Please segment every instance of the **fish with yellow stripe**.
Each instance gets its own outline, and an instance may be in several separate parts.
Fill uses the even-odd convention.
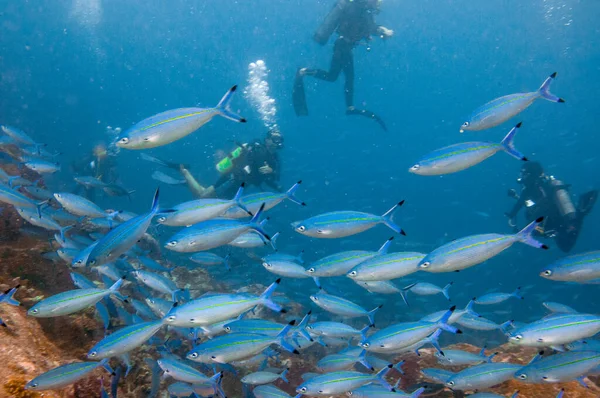
[[[600,251],[593,251],[569,256],[558,260],[546,267],[539,275],[545,278],[556,281],[577,282],[583,282],[594,281],[600,278]]]
[[[504,151],[511,156],[520,160],[527,161],[526,157],[514,147],[513,141],[516,134],[521,126],[521,122],[514,126],[500,143],[484,142],[466,142],[453,145],[438,149],[425,156],[409,169],[409,172],[420,175],[431,176],[441,175],[453,173],[467,169],[480,163],[500,151]]]
[[[238,86],[233,86],[223,97],[219,103],[214,107],[210,108],[180,108],[166,111],[150,117],[143,120],[123,132],[118,138],[116,145],[121,148],[135,150],[154,148],[166,145],[183,138],[197,130],[207,123],[214,117],[218,115],[237,122],[245,123],[246,119],[236,114],[229,109],[229,105]]]
[[[538,225],[543,221],[543,217],[540,217],[515,234],[486,234],[474,235],[453,241],[443,245],[434,250],[422,259],[418,265],[419,270],[435,273],[458,271],[468,268],[481,263],[495,256],[501,252],[507,249],[515,243],[520,242],[536,248],[547,249],[549,247],[534,239],[532,235]]]
[[[551,84],[556,77],[557,73],[555,72],[547,78],[539,89],[535,91],[526,93],[520,93],[503,96],[495,99],[476,109],[467,120],[461,126],[460,132],[469,131],[475,131],[487,129],[497,126],[510,119],[526,109],[538,98],[543,98],[549,101],[559,103],[565,103],[564,99],[558,97],[552,94],[549,90]]]

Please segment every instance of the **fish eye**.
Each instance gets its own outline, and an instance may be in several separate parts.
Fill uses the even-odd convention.
[[[175,241],[171,241],[167,243],[167,246],[173,247],[177,245],[178,241],[174,240]]]
[[[306,387],[302,387],[299,391],[303,393],[307,391],[307,388]]]
[[[314,329],[311,325],[307,325],[306,328],[306,329],[313,330]]]
[[[427,261],[420,264],[421,269],[422,268],[426,268],[429,267],[430,263],[431,262]]]
[[[194,352],[190,354],[189,357],[192,358],[196,358],[198,357],[198,353]]]
[[[318,297],[314,296],[310,296],[310,298],[314,301],[318,301],[319,300]]]
[[[542,379],[544,380],[548,380],[548,377],[547,376],[543,376]]]
[[[409,169],[412,170],[418,170],[420,167],[421,166],[417,164],[413,166]]]
[[[31,312],[32,314],[36,314],[40,311],[37,309],[32,309]]]
[[[467,121],[465,122],[464,122],[462,126],[464,127],[468,127],[470,124],[471,123]]]
[[[271,264],[267,262],[263,262],[263,263],[262,265],[267,268],[272,266]]]
[[[357,274],[357,272],[356,271],[352,271],[348,274],[351,276],[356,276]]]
[[[166,221],[166,217],[162,216],[163,217],[159,217],[157,221],[160,223],[162,223]]]
[[[515,335],[514,338],[516,340],[520,340],[524,337],[522,335],[518,334],[519,335]]]
[[[346,393],[347,396],[351,396],[354,394],[352,393],[354,392],[350,391]]]
[[[30,388],[37,388],[38,384],[39,383],[32,383],[27,386]]]
[[[552,275],[552,271],[551,270],[547,270],[543,272],[545,276],[550,276]]]
[[[316,272],[315,271],[315,269],[316,268],[312,267],[311,268],[307,270],[307,272],[312,273]]]
[[[527,374],[523,374],[525,373],[519,375],[519,379],[523,380],[527,379]]]
[[[447,385],[451,387],[455,385],[455,382],[454,381],[450,381],[446,383],[448,384]]]
[[[226,326],[225,329],[226,332],[230,332],[231,330],[232,329],[228,326]]]
[[[123,144],[127,144],[129,141],[130,140],[126,137],[124,137],[120,140],[118,141]]]
[[[363,348],[367,348],[370,347],[370,343],[363,343],[362,346]]]
[[[319,390],[318,392],[319,394],[323,394],[323,390]]]
[[[91,266],[92,264],[92,266],[96,264],[96,260],[92,260],[88,263],[90,263]]]
[[[175,321],[176,317],[177,316],[172,315],[168,317],[167,320],[168,322],[172,322]]]
[[[298,230],[296,231],[303,232],[306,230],[305,226],[302,225],[296,228]]]
[[[544,339],[543,338],[539,338],[538,340],[537,338],[537,342],[542,343],[544,342]]]
[[[88,356],[91,357],[95,357],[97,356],[97,352],[95,351],[93,351],[89,353]]]

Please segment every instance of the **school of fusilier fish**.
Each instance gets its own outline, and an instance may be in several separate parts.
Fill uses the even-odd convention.
[[[381,307],[365,308],[348,297],[333,295],[320,286],[324,278],[348,278],[371,293],[401,296],[410,312],[408,295],[444,295],[449,301],[452,282],[443,287],[422,281],[400,288],[392,281],[414,273],[444,273],[462,271],[486,261],[519,242],[537,249],[549,249],[532,236],[542,219],[536,220],[516,234],[493,233],[469,236],[441,245],[429,253],[388,251],[395,240],[406,233],[391,217],[405,202],[392,203],[383,215],[354,211],[336,211],[314,215],[290,224],[296,233],[315,238],[338,239],[361,233],[383,223],[395,234],[376,251],[356,250],[337,252],[305,265],[302,257],[277,251],[276,236],[267,233],[265,213],[285,200],[304,205],[296,196],[300,181],[284,193],[266,192],[245,195],[243,184],[232,199],[199,199],[161,208],[158,187],[147,213],[138,215],[127,212],[102,209],[90,200],[70,192],[49,192],[19,175],[9,175],[0,169],[0,202],[13,206],[28,223],[52,232],[60,247],[49,257],[69,264],[75,289],[42,299],[26,311],[28,316],[40,318],[66,316],[94,306],[106,332],[105,337],[89,348],[86,361],[65,364],[31,379],[25,387],[32,390],[60,389],[90,375],[98,367],[116,375],[109,363],[124,362],[130,369],[129,353],[143,345],[154,345],[161,359],[146,361],[155,376],[168,375],[168,394],[179,397],[225,396],[221,383],[224,372],[233,372],[255,398],[290,396],[270,383],[280,379],[286,381],[287,368],[270,368],[281,356],[298,355],[315,343],[325,346],[328,352],[295,389],[297,396],[418,397],[425,389],[403,392],[385,376],[393,369],[402,372],[402,362],[390,363],[385,359],[433,345],[439,365],[469,365],[457,374],[443,369],[420,369],[426,377],[453,390],[474,392],[473,397],[500,397],[493,393],[477,392],[512,379],[525,383],[558,383],[576,380],[585,385],[584,376],[600,373],[600,343],[590,339],[600,331],[600,316],[581,313],[560,303],[543,303],[552,312],[529,324],[510,320],[501,325],[477,315],[476,306],[500,304],[512,298],[522,299],[519,287],[513,292],[494,292],[473,299],[463,310],[453,306],[416,320],[386,325],[375,321]],[[271,283],[260,295],[230,292],[204,294],[194,298],[171,277],[172,269],[162,265],[159,249],[145,251],[139,244],[157,241],[148,231],[152,223],[180,228],[163,242],[165,250],[191,254],[184,267],[220,265],[230,268],[229,259],[207,251],[227,245],[245,249],[272,245],[274,251],[262,258],[262,267],[272,275]],[[117,141],[119,148],[141,150],[174,143],[202,127],[217,115],[239,123],[246,120],[228,109],[237,87],[232,87],[214,108],[184,108],[171,110],[149,117],[122,132]],[[470,168],[501,151],[524,162],[528,159],[514,147],[514,139],[522,124],[518,122],[500,142],[466,142],[435,150],[418,160],[408,171],[420,175],[442,175]],[[477,330],[501,330],[511,344],[538,348],[547,352],[532,358],[528,365],[494,362],[494,354],[445,349],[437,341],[442,332],[461,334],[459,327]],[[314,292],[305,292],[317,308],[345,319],[360,318],[362,329],[338,321],[311,321],[311,312],[296,315],[298,319],[285,324],[249,316],[258,306],[279,314],[287,310],[273,295],[280,283],[289,283],[296,278],[312,278],[316,284]],[[539,90],[497,98],[475,110],[459,131],[485,130],[508,121],[540,98],[555,102],[565,102],[548,91],[556,73],[548,77]],[[57,172],[60,166],[45,146],[15,127],[1,126],[0,147],[17,146],[21,165],[41,175]],[[556,281],[592,283],[600,282],[600,251],[567,256],[541,270],[539,276]],[[125,187],[107,185],[90,176],[75,176],[77,183],[98,188],[110,195],[130,195]],[[17,305],[17,285],[0,296],[0,305]],[[116,308],[125,327],[111,331],[111,315]],[[95,231],[86,233],[78,228],[83,222]],[[99,282],[87,279],[92,270],[100,276]],[[170,342],[160,337],[162,331],[170,333]]]

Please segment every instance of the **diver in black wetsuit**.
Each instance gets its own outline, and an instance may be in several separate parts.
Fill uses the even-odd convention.
[[[570,186],[552,176],[546,176],[540,162],[528,162],[521,168],[521,175],[518,180],[523,186],[520,196],[515,190],[509,190],[509,195],[517,200],[511,211],[506,214],[509,219],[509,225],[516,229],[516,217],[521,208],[525,207],[525,215],[528,222],[532,221],[541,216],[545,217],[539,231],[545,236],[553,238],[560,249],[565,252],[570,251],[575,244],[582,226],[584,217],[592,210],[599,192],[595,190],[580,195],[577,209],[571,200],[568,190]]]
[[[298,69],[295,80],[293,96],[294,108],[298,116],[304,116],[308,114],[303,83],[303,76],[311,76],[318,79],[332,82],[336,81],[341,71],[345,76],[345,99],[347,108],[346,115],[359,115],[368,117],[377,121],[383,129],[387,130],[385,124],[381,118],[371,111],[354,108],[354,67],[353,50],[362,40],[369,41],[372,35],[378,35],[382,38],[390,38],[393,34],[392,30],[376,24],[374,16],[379,10],[379,0],[338,0],[336,4],[314,36],[315,41],[324,46],[335,29],[339,33],[334,45],[332,58],[329,71],[317,69],[303,68]]]

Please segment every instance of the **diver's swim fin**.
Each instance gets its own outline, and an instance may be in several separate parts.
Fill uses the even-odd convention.
[[[593,190],[588,192],[581,195],[579,199],[577,210],[582,216],[586,216],[592,209],[598,197],[598,190]]]
[[[348,109],[346,112],[347,115],[358,115],[367,117],[376,121],[381,126],[384,131],[387,131],[387,127],[385,123],[379,116],[372,112],[364,109],[359,109],[353,108],[355,109]]]
[[[292,97],[293,105],[295,112],[297,116],[308,116],[308,111],[304,87],[303,76],[300,72],[301,68],[299,68],[296,73],[293,89]]]

